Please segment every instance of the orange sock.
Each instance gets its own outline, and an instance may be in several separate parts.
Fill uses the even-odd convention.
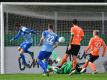
[[[75,69],[77,64],[77,60],[75,58],[72,62],[73,68],[71,69]]]
[[[62,66],[67,60],[68,56],[69,55],[65,54],[61,62],[60,66]]]
[[[89,63],[90,68],[94,71],[96,71],[96,67],[94,63],[90,62]]]

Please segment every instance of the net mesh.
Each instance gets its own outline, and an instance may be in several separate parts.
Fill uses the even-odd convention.
[[[66,46],[69,40],[70,36],[70,29],[72,22],[73,19],[78,19],[78,25],[82,27],[84,29],[85,35],[81,45],[84,46],[88,45],[89,40],[92,36],[92,32],[95,28],[96,29],[100,31],[100,36],[103,37],[107,44],[107,31],[106,33],[107,29],[107,21],[105,17],[107,16],[107,13],[97,12],[98,13],[90,12],[84,12],[86,13],[80,12],[56,12],[54,13],[50,12],[45,14],[48,14],[46,15],[51,14],[50,16],[45,16],[47,15],[41,16],[43,17],[37,17],[37,16],[35,17],[24,15],[15,14],[11,13],[4,13],[4,25],[5,37],[4,41],[5,39],[5,46],[19,46],[22,41],[23,43],[23,38],[21,38],[15,41],[11,42],[10,43],[10,39],[16,35],[17,34],[17,30],[15,26],[15,25],[17,22],[23,24],[21,25],[26,26],[30,28],[35,29],[41,34],[43,30],[47,29],[47,25],[49,24],[53,24],[55,27],[55,32],[60,36],[66,37],[64,38],[66,39],[64,43],[60,44],[62,46]],[[39,35],[33,35],[33,46],[38,44],[39,42],[39,40],[41,36]],[[43,13],[41,14],[43,15]]]

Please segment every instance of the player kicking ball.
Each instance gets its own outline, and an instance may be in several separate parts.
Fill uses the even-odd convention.
[[[72,69],[70,74],[69,72],[69,76],[76,72],[77,58],[78,53],[80,49],[81,42],[83,38],[84,34],[84,32],[82,28],[78,26],[78,22],[77,19],[74,19],[72,23],[71,32],[71,37],[69,43],[67,47],[66,52],[63,58],[62,59],[61,63],[59,63],[61,64],[57,66],[60,68],[67,60],[67,58],[72,56]]]
[[[106,45],[103,39],[98,36],[98,32],[100,32],[98,30],[94,30],[93,33],[93,37],[90,39],[89,44],[85,51],[86,55],[89,50],[90,52],[89,57],[86,61],[84,65],[82,67],[81,73],[84,72],[88,65],[89,65],[93,72],[92,71],[93,74],[97,73],[95,64],[93,62],[97,60],[99,57],[99,51],[102,46],[103,48],[102,57],[104,57],[106,50]]]
[[[23,61],[23,64],[27,67],[29,67],[29,63],[28,65],[25,59],[24,53],[26,53],[31,54],[29,55],[33,58],[31,59],[34,60],[34,53],[28,50],[32,45],[33,40],[31,34],[32,33],[36,34],[36,32],[35,31],[30,29],[26,27],[21,25],[22,24],[17,23],[16,26],[19,30],[17,35],[10,40],[11,41],[19,39],[21,37],[25,38],[24,39],[24,41],[20,44],[20,48],[19,46],[18,50]]]
[[[51,55],[53,51],[58,45],[58,39],[59,39],[56,33],[53,32],[53,25],[49,24],[48,26],[48,30],[43,31],[42,33],[42,37],[41,37],[39,45],[42,45],[42,47],[39,53],[38,58],[38,62],[37,62],[43,70],[43,74],[44,76],[47,75],[49,76],[47,69],[48,65],[48,60]]]

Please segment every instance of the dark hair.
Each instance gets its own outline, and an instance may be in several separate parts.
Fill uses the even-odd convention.
[[[72,24],[77,25],[77,19],[73,19]]]
[[[48,24],[48,29],[54,30],[53,29],[53,25],[52,24]]]
[[[16,23],[15,26],[17,27],[21,27],[21,24],[20,23]]]

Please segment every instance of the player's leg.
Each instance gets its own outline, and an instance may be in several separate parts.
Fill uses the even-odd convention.
[[[86,61],[82,68],[81,72],[85,72],[84,71],[87,67],[89,65],[93,72],[96,72],[96,67],[94,63],[93,62],[97,59],[98,59],[99,56],[94,56],[90,54],[88,59]]]
[[[81,72],[82,68],[79,63],[77,63],[76,68],[76,73],[81,73],[80,70]],[[86,71],[87,70],[83,71],[86,72]]]
[[[68,49],[68,47],[67,45],[66,54],[65,52],[63,59],[62,57],[61,63],[56,67],[61,68],[62,65],[66,62],[70,52]]]
[[[51,57],[52,52],[47,52],[45,53],[46,55],[45,59],[44,64],[46,68],[46,73],[43,74],[47,74],[45,75],[49,76],[49,72],[50,72],[48,69],[48,64],[49,66],[48,62],[50,55]]]
[[[89,63],[89,62],[88,58],[83,65],[82,68],[83,69],[79,72],[83,73],[86,69]]]
[[[26,42],[23,48],[24,48],[24,51],[29,54],[30,54],[30,55],[33,61],[34,59],[34,52],[28,50],[32,45],[32,43]]]
[[[27,66],[28,66],[27,61],[26,63],[25,57],[23,53],[24,53],[23,49],[20,50],[20,55],[23,61],[23,64]]]
[[[69,55],[65,53],[63,58],[62,58],[61,62],[58,66],[59,68],[66,62]]]
[[[92,71],[93,74],[97,72],[96,67],[94,63],[94,61],[96,61],[97,60],[99,56],[92,56],[92,59],[90,60],[89,65],[93,72]]]
[[[77,61],[77,56],[73,55],[72,56],[72,69],[69,75],[69,76],[75,73],[76,73],[76,69]]]
[[[83,68],[86,68],[88,65],[89,61],[87,60],[86,59],[84,66],[83,64]]]
[[[46,67],[43,61],[44,60],[46,56],[45,51],[40,51],[38,57],[38,62],[37,62],[43,70],[43,74],[45,74],[47,71]]]
[[[44,64],[45,64],[46,68],[48,67],[48,62],[50,55],[51,57],[52,52],[46,52],[46,55],[48,56],[46,56]]]
[[[74,54],[72,57],[72,70],[75,70],[77,63],[77,58]]]
[[[96,67],[94,63],[90,62],[89,61],[89,65],[93,72],[94,73],[96,73]]]
[[[76,69],[77,61],[77,56],[79,52],[80,48],[80,45],[71,45],[71,49],[72,61],[72,68],[73,66],[72,70],[75,70]]]
[[[88,57],[82,67],[82,70],[79,72],[83,73],[86,69],[89,64],[90,61],[92,61],[92,55],[90,54],[86,57]]]
[[[70,50],[72,57],[72,70],[70,74],[68,75],[71,75],[76,72],[77,59],[77,55],[78,55],[80,49],[80,45],[71,45],[71,50]]]
[[[22,48],[25,43],[26,42],[22,42],[18,48],[19,53],[21,51],[22,53],[23,49],[22,51],[20,50],[24,48]]]
[[[21,57],[23,61],[23,64],[27,66],[28,65],[25,59],[23,45],[24,47],[25,42],[24,42],[22,43],[21,43],[19,48],[18,49]]]

